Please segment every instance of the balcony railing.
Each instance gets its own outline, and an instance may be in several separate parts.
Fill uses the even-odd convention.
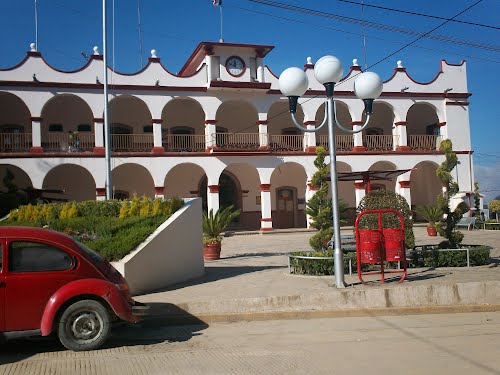
[[[363,135],[363,145],[367,151],[394,151],[394,145],[397,144],[397,136],[393,135]]]
[[[424,151],[435,150],[439,148],[438,140],[441,138],[437,135],[408,135],[408,145],[412,151]]]
[[[272,151],[304,151],[304,135],[269,135],[270,140],[269,145]]]
[[[217,149],[228,150],[228,151],[235,150],[258,150],[260,146],[258,133],[216,133],[216,145]]]
[[[152,150],[153,146],[153,134],[112,134],[110,139],[111,141],[111,150],[115,152],[148,152]]]
[[[335,137],[336,151],[351,151],[354,146],[354,140],[352,135],[336,135]],[[328,135],[317,135],[317,145],[325,148],[325,150],[329,150],[329,146]]]
[[[45,152],[79,152],[92,151],[94,147],[94,142],[95,138],[94,134],[89,133],[81,134],[53,133],[49,133],[43,137],[41,144]]]
[[[32,142],[32,133],[0,133],[0,152],[29,152]]]
[[[205,135],[179,135],[175,134],[165,136],[163,140],[163,146],[167,152],[200,152],[205,151],[206,147]]]

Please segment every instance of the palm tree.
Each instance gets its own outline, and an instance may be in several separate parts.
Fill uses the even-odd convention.
[[[429,236],[437,236],[436,227],[436,222],[440,220],[443,215],[443,211],[437,206],[417,206],[415,210],[418,214],[428,221],[428,225],[427,230]]]
[[[229,223],[234,219],[240,215],[240,210],[233,210],[233,204],[223,209],[218,210],[214,215],[212,208],[209,213],[203,212],[202,222],[203,226],[203,239],[204,245],[211,244],[219,244],[222,242],[222,238],[220,235],[226,228]]]

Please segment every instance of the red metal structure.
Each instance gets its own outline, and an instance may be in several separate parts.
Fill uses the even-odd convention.
[[[365,283],[361,275],[377,274],[381,274],[381,282],[385,283],[385,273],[404,273],[398,282],[402,282],[406,277],[407,273],[406,252],[404,229],[404,219],[400,212],[392,209],[380,209],[378,210],[367,210],[360,213],[357,217],[355,223],[356,248],[358,277],[362,283]],[[368,214],[376,214],[378,227],[375,229],[359,229],[359,223],[361,218]],[[399,218],[400,224],[399,228],[383,228],[382,214],[391,213],[395,215]],[[402,262],[404,269],[390,270],[384,269],[384,262]],[[361,272],[362,263],[375,264],[380,265],[380,271]]]

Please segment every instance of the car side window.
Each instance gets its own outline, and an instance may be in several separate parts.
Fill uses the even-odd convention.
[[[50,245],[35,242],[23,241],[15,241],[10,243],[8,253],[8,268],[9,272],[35,272],[58,271],[68,270],[72,265],[73,261],[72,257],[64,251]]]

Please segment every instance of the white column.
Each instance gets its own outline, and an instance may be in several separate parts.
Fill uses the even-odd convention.
[[[153,124],[153,148],[152,152],[155,153],[162,153],[165,151],[162,142],[162,119],[154,119],[152,120]]]
[[[261,149],[266,149],[269,147],[269,143],[268,124],[267,126],[268,122],[267,120],[261,120],[257,121],[259,132],[259,145]]]
[[[313,185],[312,182],[308,182],[306,186],[306,192],[305,196],[306,202],[306,208],[309,201],[315,194],[319,189],[319,188]],[[307,228],[311,229],[315,229],[312,225],[312,221],[313,221],[311,216],[306,214],[306,216]]]
[[[43,152],[43,148],[41,146],[41,124],[42,118],[40,117],[33,117],[31,118],[32,124],[32,145],[30,149],[31,154],[32,153],[41,153]]]
[[[353,149],[354,152],[365,151],[365,147],[363,145],[363,132],[353,133],[354,146]],[[350,123],[352,124],[353,131],[359,131],[361,128],[364,122],[360,121],[354,121]]]
[[[270,231],[273,229],[272,222],[272,216],[271,195],[270,184],[260,184],[261,192],[261,231]]]
[[[212,208],[215,215],[219,208],[219,185],[208,185],[207,188],[207,208],[209,213]]]
[[[399,194],[405,198],[411,210],[411,200],[410,181],[408,180],[400,180],[399,183]]]
[[[205,120],[205,129],[206,145],[206,149],[209,150],[215,149],[217,145],[216,142],[216,126],[217,120]]]
[[[401,122],[396,122],[394,123],[393,134],[395,137],[394,147],[396,151],[401,151],[406,152],[410,151],[410,147],[408,146],[407,125],[407,121],[399,121]]]
[[[104,142],[104,119],[102,118],[94,118],[94,153],[104,154],[105,153]]]
[[[441,141],[445,139],[448,139],[448,130],[447,123],[445,122],[439,122],[441,123],[437,123],[437,125],[439,129],[439,136],[436,143],[436,149],[439,150]],[[455,147],[455,143],[453,146]]]
[[[256,62],[258,66],[257,67],[257,81],[263,83],[265,82],[265,77],[264,73],[265,69],[264,63],[264,59],[258,57]]]
[[[307,152],[312,152],[312,153],[316,152],[316,147],[317,143],[316,138],[316,133],[314,132],[305,132],[304,136],[305,140],[304,149]],[[305,127],[309,130],[314,130],[316,126],[316,122],[314,121],[308,121],[304,122]]]
[[[106,188],[104,187],[102,188],[96,188],[96,200],[98,201],[102,201],[106,200]]]
[[[164,199],[164,186],[155,186],[155,198],[159,198]]]
[[[354,183],[355,187],[355,191],[356,207],[358,207],[361,202],[361,200],[365,197],[366,193],[366,183],[362,181],[355,181]]]

